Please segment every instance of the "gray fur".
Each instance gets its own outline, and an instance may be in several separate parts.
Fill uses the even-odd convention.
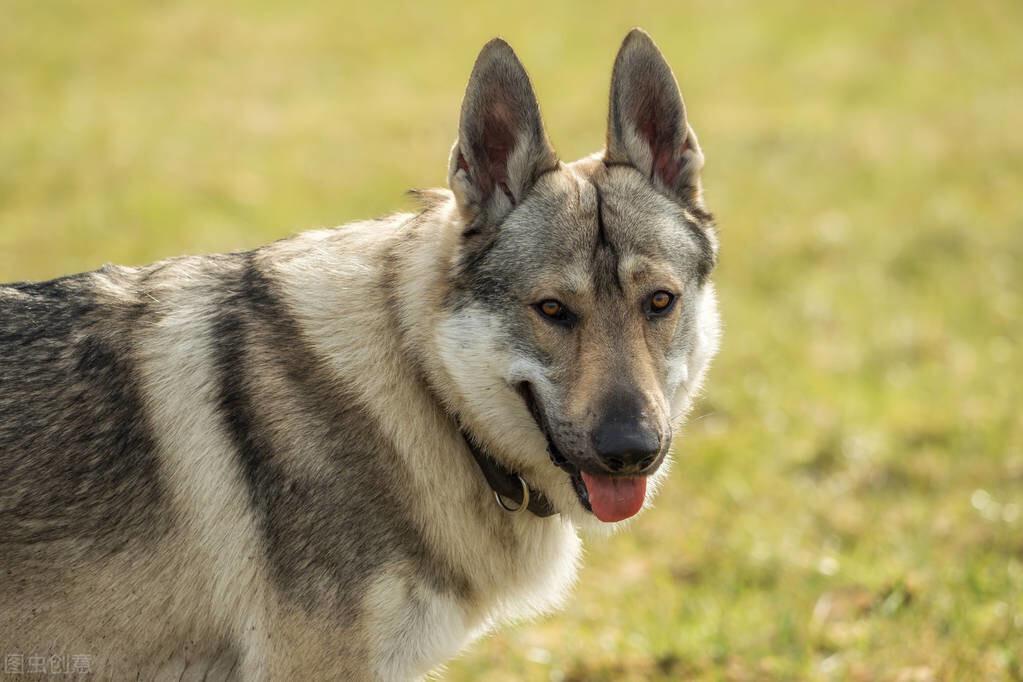
[[[393,490],[379,483],[403,478],[391,447],[359,404],[358,394],[340,381],[329,381],[329,371],[308,344],[267,270],[260,266],[260,253],[239,255],[236,266],[226,273],[216,326],[220,411],[235,444],[253,508],[258,512],[276,587],[310,610],[321,610],[343,619],[357,618],[357,601],[376,565],[406,559],[421,567],[423,576],[437,589],[467,595],[471,588],[455,567],[448,566],[434,556],[420,538]],[[296,439],[309,440],[322,450],[326,468],[315,478],[295,475],[278,463],[278,452],[303,447]],[[349,522],[354,516],[365,520],[359,526]],[[287,429],[273,427],[273,421],[286,423]]]
[[[0,288],[0,436],[0,544],[4,555],[47,567],[59,552],[65,561],[118,551],[131,544],[143,545],[166,531],[160,517],[163,499],[151,429],[147,423],[132,350],[132,328],[148,316],[147,305],[131,292],[124,271],[109,267],[103,271],[36,284],[21,284]],[[122,295],[100,293],[96,285],[100,280]]]
[[[92,674],[101,679],[417,679],[493,626],[557,608],[569,591],[580,551],[577,531],[601,528],[568,472],[595,470],[594,418],[612,411],[635,413],[657,427],[658,458],[648,473],[657,487],[673,429],[684,419],[717,346],[717,316],[710,276],[718,253],[714,227],[699,192],[699,153],[673,78],[649,37],[635,31],[625,40],[614,69],[607,152],[569,164],[559,162],[547,138],[529,79],[509,45],[497,39],[484,47],[470,77],[449,169],[451,191],[431,191],[423,211],[301,235],[246,253],[175,259],[144,268],[111,268],[43,283],[0,286],[0,654],[91,656]],[[559,514],[544,518],[500,510],[464,439],[460,425],[496,461],[548,498]],[[578,326],[560,328],[540,318],[534,304],[543,296],[563,297],[578,313]],[[651,291],[667,288],[678,294],[678,308],[658,320],[643,312]],[[637,101],[650,101],[653,119],[636,119]]]

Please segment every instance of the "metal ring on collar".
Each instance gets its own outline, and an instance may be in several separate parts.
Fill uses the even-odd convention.
[[[512,507],[508,506],[501,495],[496,491],[494,491],[495,498],[500,507],[505,511],[512,514],[519,514],[525,511],[528,507],[530,499],[530,491],[528,485],[521,476],[516,475],[521,486],[523,495],[521,503],[516,507]]]

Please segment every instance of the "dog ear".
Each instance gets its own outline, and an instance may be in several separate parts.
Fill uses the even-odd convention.
[[[633,29],[625,38],[616,58],[612,78],[605,163],[614,164],[630,164],[647,176],[658,188],[672,196],[698,201],[700,194],[699,173],[704,163],[695,134],[688,124],[684,102],[670,67],[649,35],[640,29]]]
[[[463,213],[470,222],[482,218],[495,222],[500,221],[526,194],[540,174],[555,167],[558,161],[544,130],[538,104],[526,71],[509,45],[497,37],[485,45],[475,63],[462,104],[458,137],[452,151],[449,167],[449,184]]]

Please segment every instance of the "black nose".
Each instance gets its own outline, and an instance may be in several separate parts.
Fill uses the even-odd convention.
[[[630,473],[641,473],[654,464],[660,452],[661,446],[660,434],[644,413],[640,402],[633,397],[614,402],[594,431],[592,439],[595,451],[601,462],[612,472],[625,474]]]

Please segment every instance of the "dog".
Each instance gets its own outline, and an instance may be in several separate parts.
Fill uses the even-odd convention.
[[[569,164],[559,160],[547,138],[529,76],[508,44],[497,38],[481,49],[468,82],[448,169],[449,189],[419,192],[422,210],[298,235],[249,252],[173,259],[145,267],[113,267],[39,283],[0,286],[0,650],[8,674],[33,676],[32,664],[82,679],[419,680],[499,624],[548,612],[562,605],[574,581],[584,532],[616,529],[646,506],[667,473],[672,433],[684,422],[718,345],[719,317],[711,275],[719,253],[715,226],[703,202],[700,178],[703,157],[672,71],[650,37],[637,28],[627,35],[614,62],[605,150]]]

